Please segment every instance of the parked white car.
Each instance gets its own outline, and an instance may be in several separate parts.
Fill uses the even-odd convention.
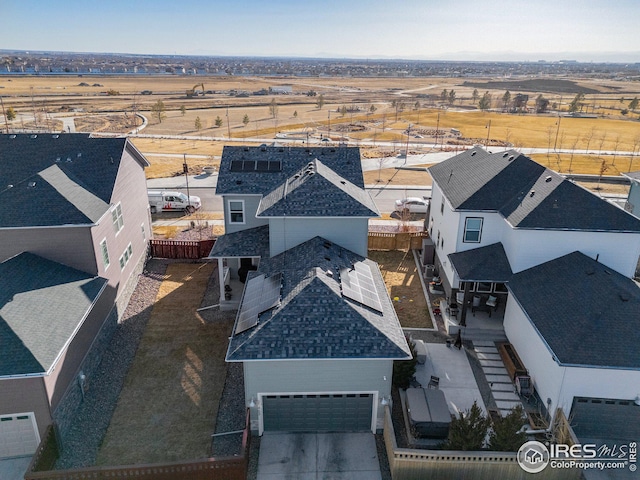
[[[426,213],[429,205],[429,200],[424,198],[414,197],[408,197],[408,198],[396,200],[395,205],[395,210],[399,212],[418,213]]]
[[[201,207],[201,199],[196,196],[187,197],[183,192],[174,191],[148,190],[148,195],[151,213],[154,214],[161,211],[184,211],[187,213],[193,213]]]

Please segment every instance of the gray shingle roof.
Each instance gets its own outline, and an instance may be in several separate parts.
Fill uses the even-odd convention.
[[[378,209],[367,191],[340,176],[319,159],[315,158],[299,170],[268,194],[263,197],[257,212],[257,216],[262,217],[301,216],[309,217],[318,216],[348,216],[352,217],[359,216],[371,217],[379,215]]]
[[[518,228],[640,232],[640,220],[525,156],[513,151],[490,154],[478,146],[429,168],[432,177],[454,208],[458,210],[485,211],[498,211],[513,226]]]
[[[630,399],[621,400],[597,398],[587,398],[579,397],[574,400],[571,412],[572,428],[577,437],[584,443],[592,443],[593,440],[597,440],[599,445],[607,442],[609,446],[613,443],[636,441],[640,436],[640,408]]]
[[[259,257],[266,258],[269,254],[269,226],[267,225],[226,234],[222,236],[218,237],[209,255],[210,258],[225,257]]]
[[[16,135],[0,135],[0,163],[3,167],[0,171],[0,227],[19,227],[91,224],[107,212],[124,148],[129,149],[136,158],[144,160],[125,138],[92,138],[85,134],[42,134],[34,135],[20,134]]]
[[[317,158],[338,175],[360,188],[364,188],[359,148],[355,147],[313,147],[309,148],[276,146],[262,147],[254,147],[224,146],[216,190],[217,194],[257,194],[266,195],[281,185],[289,178],[302,169],[311,161]],[[282,171],[266,172],[231,172],[231,162],[235,160],[269,160],[282,161]]]
[[[495,243],[495,244],[450,254],[448,256],[461,281],[508,282],[512,274],[512,270],[504,249],[502,243]]]
[[[513,275],[508,284],[509,289],[527,314],[534,326],[562,364],[635,369],[640,369],[640,288],[635,282],[579,252],[574,252]]]
[[[640,171],[635,171],[633,172],[623,173],[623,175],[631,179],[636,181],[640,181]]]
[[[236,361],[266,359],[351,358],[408,358],[410,351],[376,263],[319,237],[315,237],[272,258],[262,258],[258,272],[270,275],[283,272],[282,296],[280,305],[260,315],[258,326],[231,337],[227,361]],[[380,297],[383,309],[381,313],[342,296],[339,275],[340,268],[352,266],[357,261],[365,262],[371,268],[375,286]],[[328,270],[334,272],[332,276],[326,275]]]
[[[84,319],[107,282],[104,278],[96,277],[30,253],[23,253],[0,263],[0,278],[3,284],[0,293],[0,376],[46,373],[50,369],[58,355]]]

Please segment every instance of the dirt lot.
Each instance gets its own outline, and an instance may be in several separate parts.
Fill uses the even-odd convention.
[[[213,264],[170,264],[157,296],[155,305],[120,396],[108,430],[98,455],[97,465],[119,465],[193,459],[209,456],[210,436],[214,430],[218,406],[226,375],[225,356],[227,340],[231,332],[232,320],[205,322],[197,312],[214,268]]]
[[[378,263],[390,296],[392,300],[402,327],[407,328],[434,328],[429,312],[412,252],[392,251],[369,251],[369,258]]]

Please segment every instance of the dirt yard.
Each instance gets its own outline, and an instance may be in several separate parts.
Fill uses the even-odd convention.
[[[97,465],[120,465],[185,460],[208,457],[210,451],[210,434],[214,432],[219,400],[224,386],[226,367],[224,360],[227,342],[232,326],[232,320],[205,322],[197,312],[215,267],[211,264],[170,264],[157,296],[155,305],[122,391],[108,430],[98,455]]]
[[[369,251],[369,258],[378,263],[389,294],[396,310],[397,315],[403,328],[434,328],[429,312],[417,269],[412,252],[392,251]]]

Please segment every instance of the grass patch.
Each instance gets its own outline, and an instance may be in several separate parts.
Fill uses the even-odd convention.
[[[120,465],[196,459],[209,456],[211,434],[215,429],[215,422],[226,375],[225,352],[233,321],[205,323],[195,310],[199,307],[214,267],[210,264],[170,264],[156,298],[156,302],[133,363],[127,377],[97,459],[97,465]]]
[[[429,312],[412,251],[405,252],[399,251],[369,251],[369,258],[378,263],[389,294],[394,305],[398,317],[403,328],[434,328]]]

